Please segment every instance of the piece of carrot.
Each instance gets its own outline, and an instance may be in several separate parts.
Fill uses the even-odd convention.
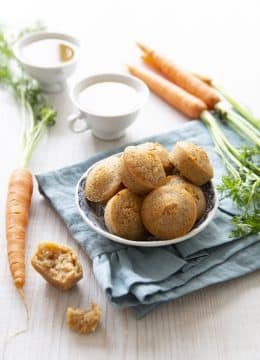
[[[204,82],[206,84],[210,86],[212,86],[212,82],[213,82],[212,78],[211,78],[208,76],[200,73],[192,72],[192,75]]]
[[[212,109],[216,103],[220,101],[219,97],[215,90],[213,89],[200,79],[189,72],[183,69],[162,55],[142,44],[137,43],[138,46],[143,52],[146,56],[144,59],[148,64],[158,70],[168,79],[173,82],[177,85],[196,97],[204,101],[207,105],[209,109]]]
[[[7,243],[8,259],[11,272],[15,286],[19,289],[22,296],[24,295],[22,290],[25,282],[25,244],[26,230],[28,222],[33,186],[33,179],[30,170],[26,168],[22,168],[20,169],[14,170],[10,177],[9,181],[6,208],[6,233]]]
[[[206,104],[201,100],[188,93],[184,90],[159,75],[147,70],[132,66],[128,66],[130,73],[137,77],[145,82],[148,87],[156,94],[172,106],[177,109],[191,118],[198,118],[203,111],[207,109]]]

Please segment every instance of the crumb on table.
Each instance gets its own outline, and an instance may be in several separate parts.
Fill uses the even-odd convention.
[[[95,331],[100,321],[101,314],[101,310],[97,304],[92,304],[90,309],[86,310],[75,308],[69,307],[67,310],[66,316],[67,320],[67,324],[71,330],[72,330],[81,334],[85,334],[90,333]]]

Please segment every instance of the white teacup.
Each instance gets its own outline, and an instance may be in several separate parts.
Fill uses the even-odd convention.
[[[68,120],[70,129],[75,133],[81,133],[87,130],[92,130],[93,135],[102,140],[114,140],[123,136],[126,130],[134,121],[139,113],[149,94],[148,87],[140,80],[132,76],[116,73],[106,73],[102,74],[99,74],[87,77],[75,84],[71,92],[71,100],[78,110],[69,116]],[[114,116],[103,114],[99,114],[82,107],[79,102],[79,94],[92,85],[105,82],[116,82],[130,86],[137,92],[137,102],[135,107],[128,111]]]
[[[39,82],[39,84],[43,91],[50,93],[54,93],[62,91],[65,87],[67,78],[73,73],[75,69],[79,59],[79,54],[80,46],[79,41],[75,38],[71,36],[64,33],[57,33],[44,31],[42,32],[37,32],[28,34],[18,40],[14,46],[14,53],[16,57],[20,62],[28,73]],[[50,39],[57,39],[61,41],[65,41],[72,45],[74,52],[74,57],[69,61],[57,65],[49,66],[43,66],[25,59],[23,55],[23,49],[28,45],[34,42],[44,40],[48,40]]]

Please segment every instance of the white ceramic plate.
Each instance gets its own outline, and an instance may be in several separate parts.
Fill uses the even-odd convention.
[[[150,235],[146,240],[142,241],[129,240],[113,234],[108,231],[105,225],[104,218],[104,205],[94,203],[87,200],[84,194],[84,187],[86,179],[95,166],[104,160],[101,160],[91,166],[83,175],[78,182],[76,189],[76,204],[79,212],[85,222],[95,231],[99,234],[116,242],[131,246],[150,247],[154,247],[165,246],[173,244],[189,239],[198,234],[208,225],[215,215],[218,205],[218,201],[216,191],[212,181],[211,181],[201,187],[205,195],[207,207],[204,216],[198,221],[195,224],[191,231],[183,236],[168,240],[157,240],[154,236]],[[119,157],[122,153],[112,155]]]

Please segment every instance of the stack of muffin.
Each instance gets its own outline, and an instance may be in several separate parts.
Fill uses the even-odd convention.
[[[213,170],[206,152],[199,146],[186,142],[177,142],[171,154],[160,143],[146,143],[136,146],[127,146],[121,157],[111,157],[104,160],[93,168],[86,180],[85,187],[85,194],[87,199],[92,202],[105,204],[104,218],[107,229],[112,233],[121,237],[132,240],[146,240],[150,233],[158,239],[173,239],[184,235],[190,231],[194,225],[203,215],[206,209],[206,199],[200,186],[208,182],[213,176]]]

